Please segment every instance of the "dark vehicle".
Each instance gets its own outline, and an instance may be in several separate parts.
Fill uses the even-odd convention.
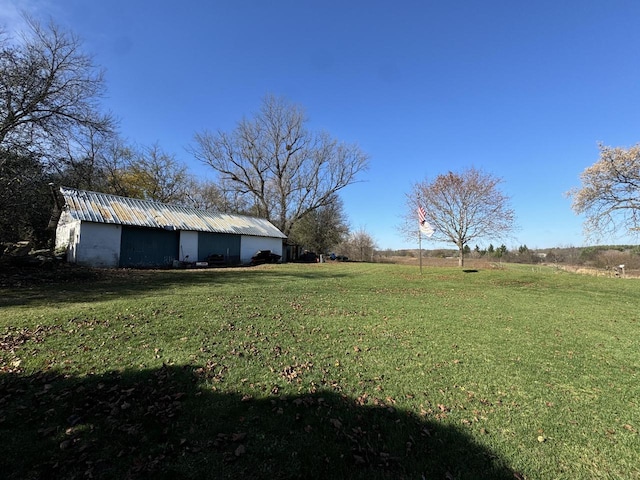
[[[306,251],[298,258],[298,262],[309,263],[316,263],[320,260],[319,259],[318,255],[314,252]]]
[[[281,256],[277,254],[273,253],[269,250],[259,250],[251,259],[251,265],[256,265],[268,263],[276,263],[280,260]]]

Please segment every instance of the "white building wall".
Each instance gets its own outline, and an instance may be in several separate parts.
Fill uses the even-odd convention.
[[[113,268],[119,266],[121,235],[121,226],[118,225],[83,222],[80,227],[78,241],[75,246],[75,262],[82,265],[98,267],[109,267]]]
[[[179,260],[187,262],[194,262],[198,260],[198,232],[192,231],[180,231],[180,245]]]
[[[283,239],[279,238],[260,237],[252,236],[241,236],[241,249],[240,256],[241,263],[246,264],[250,263],[251,259],[258,250],[271,250],[271,252],[282,256],[283,248]]]
[[[76,259],[76,247],[79,241],[80,227],[81,223],[79,220],[75,220],[66,212],[62,212],[56,228],[55,249],[57,252],[66,251],[67,259],[68,262],[75,263]]]

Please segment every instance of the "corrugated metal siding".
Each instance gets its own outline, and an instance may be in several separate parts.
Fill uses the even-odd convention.
[[[119,267],[167,267],[172,265],[173,261],[178,259],[179,253],[179,245],[180,233],[177,231],[170,231],[158,229],[144,228],[124,226],[122,230],[120,249],[120,256]]]
[[[237,235],[202,232],[198,234],[198,260],[203,261],[208,256],[212,254],[219,254],[223,255],[227,264],[239,264],[241,260],[241,237]]]
[[[82,221],[144,227],[232,234],[279,238],[287,237],[267,220],[253,217],[216,213],[197,209],[117,196],[101,193],[85,191],[64,187],[59,188],[65,200],[65,206],[72,218]]]

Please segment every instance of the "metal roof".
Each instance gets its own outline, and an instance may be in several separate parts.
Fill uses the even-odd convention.
[[[287,238],[284,234],[266,219],[246,216],[217,213],[198,209],[144,200],[128,198],[114,195],[61,187],[60,191],[65,201],[65,209],[76,220],[91,222],[176,230],[196,231],[279,238]]]

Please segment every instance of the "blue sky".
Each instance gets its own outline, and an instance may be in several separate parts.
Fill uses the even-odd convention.
[[[574,215],[565,192],[579,184],[579,174],[598,159],[598,144],[629,147],[640,141],[640,2],[634,1],[443,1],[417,0],[397,1],[213,0],[209,1],[123,0],[0,0],[0,22],[10,30],[18,28],[20,8],[41,20],[51,19],[82,37],[84,48],[106,72],[107,94],[103,104],[119,118],[122,136],[142,146],[157,143],[200,176],[212,178],[212,173],[186,153],[195,133],[206,129],[230,131],[243,116],[251,116],[267,93],[283,97],[306,108],[311,130],[325,130],[339,140],[357,144],[371,157],[369,171],[362,175],[361,182],[344,189],[342,196],[352,230],[364,229],[374,237],[379,248],[417,248],[416,243],[403,238],[397,229],[407,211],[406,196],[415,182],[472,166],[503,179],[502,190],[510,197],[519,228],[511,237],[493,239],[494,245],[537,248],[585,245],[581,218]],[[633,239],[605,238],[599,243],[624,243]]]

